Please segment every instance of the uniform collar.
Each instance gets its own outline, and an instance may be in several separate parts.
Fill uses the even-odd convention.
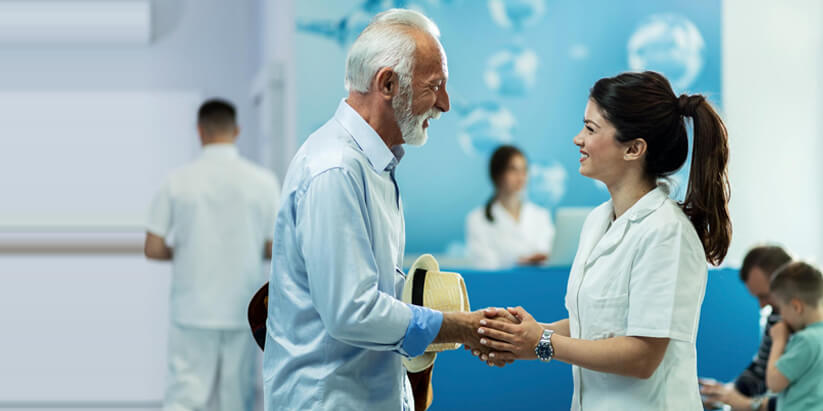
[[[218,158],[222,159],[225,158],[234,158],[238,156],[238,152],[237,148],[234,144],[228,143],[215,143],[211,144],[207,144],[202,147],[202,156],[205,158]]]
[[[630,222],[635,222],[641,220],[659,208],[669,196],[669,187],[665,184],[660,183],[652,190],[646,194],[624,213],[621,218],[626,217]],[[613,206],[611,209],[613,214]]]
[[[369,161],[372,167],[378,172],[393,170],[404,155],[404,150],[401,145],[395,146],[390,150],[374,129],[343,99],[340,103],[334,117],[335,119],[352,137]]]
[[[596,209],[597,214],[592,228],[592,234],[587,245],[581,244],[583,254],[586,267],[592,264],[597,258],[615,248],[622,240],[625,235],[630,224],[641,220],[662,206],[668,197],[669,189],[665,184],[659,184],[656,188],[646,194],[622,215],[612,222],[614,211],[613,205],[611,200],[603,206]]]

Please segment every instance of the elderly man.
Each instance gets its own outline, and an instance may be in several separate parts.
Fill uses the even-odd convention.
[[[276,219],[264,361],[264,397],[267,410],[409,410],[415,407],[401,357],[418,356],[432,342],[458,342],[481,348],[476,332],[484,313],[443,313],[398,301],[406,277],[401,268],[404,252],[404,224],[402,202],[394,173],[404,151],[401,144],[423,145],[430,120],[449,110],[446,55],[438,39],[440,30],[426,17],[414,11],[394,9],[377,15],[355,41],[346,60],[346,86],[349,92],[331,119],[309,137],[292,160],[285,181],[282,206]]]

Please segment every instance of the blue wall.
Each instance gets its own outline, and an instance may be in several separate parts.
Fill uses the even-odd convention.
[[[531,177],[528,193],[531,200],[550,209],[560,206],[593,206],[607,200],[607,192],[593,181],[577,174],[579,153],[570,140],[580,130],[588,90],[598,78],[629,70],[650,69],[661,71],[672,79],[677,91],[705,92],[715,104],[720,104],[721,76],[721,2],[714,0],[635,0],[631,1],[595,0],[578,1],[552,0],[334,0],[302,0],[297,2],[298,134],[302,140],[331,116],[345,93],[343,86],[345,56],[350,44],[375,13],[392,6],[421,9],[439,25],[449,62],[450,76],[447,88],[452,98],[452,111],[431,124],[427,146],[409,149],[397,172],[407,217],[407,252],[443,253],[451,246],[457,250],[464,237],[464,215],[486,201],[492,190],[487,175],[488,153],[498,144],[509,141],[524,148],[531,162]],[[677,177],[684,182],[685,172]]]
[[[535,361],[516,362],[504,368],[490,368],[462,349],[441,354],[436,361],[433,379],[435,394],[431,410],[569,410],[572,391],[571,367],[567,364],[556,362],[545,364]],[[710,270],[706,295],[703,303],[697,344],[698,360],[698,375],[724,381],[733,380],[749,363],[759,344],[759,318],[757,301],[749,295],[739,280],[737,270]],[[563,305],[569,269],[544,269],[523,268],[510,271],[492,272],[458,270],[465,278],[473,310],[489,306],[522,306],[539,321],[548,322],[569,317]]]

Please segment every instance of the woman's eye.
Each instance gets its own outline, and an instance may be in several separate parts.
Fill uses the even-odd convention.
[[[589,131],[590,135],[592,133],[594,133],[594,131],[591,127],[587,126],[585,128]]]

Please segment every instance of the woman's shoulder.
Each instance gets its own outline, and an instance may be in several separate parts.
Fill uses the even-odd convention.
[[[486,222],[485,207],[481,206],[482,207],[477,207],[471,210],[467,215],[466,220],[467,224],[480,224]]]
[[[649,238],[651,242],[656,242],[664,240],[668,238],[677,237],[683,238],[684,242],[702,250],[702,244],[695,228],[691,221],[678,203],[670,199],[666,199],[657,210],[649,214],[641,226],[644,237]]]
[[[550,218],[550,212],[548,209],[538,205],[529,201],[524,201],[523,206],[523,212],[534,216],[538,216],[544,218]]]

